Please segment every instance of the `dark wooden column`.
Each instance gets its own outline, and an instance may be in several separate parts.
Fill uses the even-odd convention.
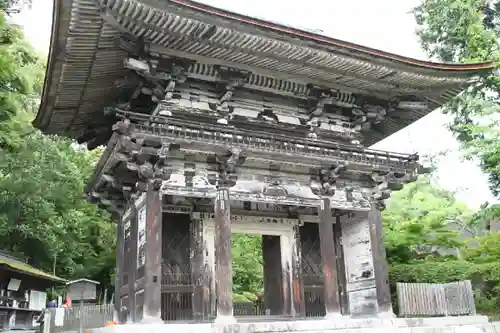
[[[218,298],[217,307],[217,319],[221,321],[230,321],[233,316],[232,285],[232,240],[231,227],[230,210],[229,189],[225,187],[220,187],[217,191],[215,202],[215,255],[215,274]]]
[[[280,236],[264,235],[262,237],[262,247],[264,275],[264,306],[270,315],[282,315],[284,310],[283,307],[284,303],[283,298],[282,273],[281,251]]]
[[[372,207],[368,215],[370,231],[370,237],[373,259],[375,274],[375,280],[377,291],[377,300],[379,313],[394,316],[391,301],[391,296],[389,282],[388,265],[385,247],[383,240],[382,223],[382,219],[380,211],[372,203]]]
[[[203,219],[192,217],[190,223],[190,247],[192,256],[191,257],[191,271],[192,281],[194,285],[192,308],[193,306],[193,316],[194,320],[203,320],[209,318],[211,315],[211,297],[213,297],[210,282],[212,271],[206,266],[206,256],[208,255],[208,251],[205,238],[203,223]]]
[[[320,221],[319,225],[320,245],[322,264],[324,276],[324,293],[325,299],[326,317],[336,316],[340,315],[340,309],[338,283],[337,272],[337,263],[334,240],[333,227],[333,220],[330,205],[330,199],[323,197],[320,209]]]
[[[291,269],[292,279],[292,287],[294,314],[295,317],[304,318],[306,313],[305,308],[304,290],[302,268],[302,247],[300,235],[300,225],[295,225],[293,231],[294,233],[292,242],[292,265]]]
[[[333,227],[334,233],[334,238],[335,250],[337,257],[337,275],[339,290],[339,294],[341,310],[341,315],[347,315],[349,312],[349,308],[347,288],[347,283],[346,270],[344,258],[344,251],[342,241],[342,228],[340,216],[336,216],[336,222]]]
[[[130,257],[127,260],[128,290],[128,310],[129,312],[127,318],[128,322],[136,322],[136,291],[137,269],[137,243],[138,239],[137,214],[137,208],[134,201],[131,204],[130,229],[130,233],[128,245],[129,249],[128,253]]]
[[[124,268],[124,246],[125,241],[124,226],[125,220],[129,218],[130,212],[126,212],[126,213],[122,215],[116,214],[115,218],[116,222],[116,262],[115,275],[114,308],[114,321],[121,322],[122,318],[121,313],[121,304]]]
[[[146,237],[144,247],[145,258],[144,281],[144,301],[142,322],[161,322],[161,281],[162,273],[161,269],[162,255],[162,208],[161,195],[159,192],[159,186],[153,182],[149,182],[146,194]]]

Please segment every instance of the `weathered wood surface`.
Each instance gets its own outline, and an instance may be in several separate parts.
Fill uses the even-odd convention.
[[[144,243],[145,260],[144,279],[144,296],[143,319],[161,321],[161,289],[162,267],[162,201],[160,193],[153,183],[149,183],[146,195],[146,211]]]
[[[233,316],[232,285],[232,239],[231,228],[230,211],[229,190],[226,188],[219,189],[215,203],[215,267],[218,299],[217,306],[217,316]]]
[[[397,283],[397,288],[399,311],[399,316],[446,316],[469,315],[477,314],[474,301],[472,286],[470,280],[462,281],[444,284],[412,283]]]
[[[262,254],[264,274],[264,307],[265,311],[269,311],[269,315],[282,315],[284,310],[284,300],[282,274],[282,269],[286,269],[289,267],[282,265],[280,242],[281,241],[280,236],[270,235],[262,235]]]
[[[82,307],[77,306],[73,308],[58,309],[46,309],[47,313],[45,318],[43,332],[46,333],[75,332],[79,332],[81,320],[83,321],[82,326],[85,331],[96,328],[103,327],[108,322],[113,321],[113,314],[114,306],[111,304],[107,304],[103,305],[85,305]],[[58,313],[58,320],[56,320],[56,310]],[[64,313],[62,314],[59,312],[61,309]],[[63,320],[59,320],[59,316]]]
[[[333,219],[331,214],[330,203],[329,199],[323,199],[322,205],[320,211],[320,215],[321,221],[319,225],[320,247],[322,264],[324,275],[324,294],[326,311],[327,315],[336,314],[340,314],[339,290],[338,285],[337,259],[335,251],[333,228]]]
[[[377,290],[377,295],[378,311],[386,313],[392,312],[391,294],[389,284],[389,279],[388,264],[382,230],[382,221],[381,212],[372,204],[372,208],[368,215],[370,234],[370,240],[373,259],[375,277],[375,281]]]

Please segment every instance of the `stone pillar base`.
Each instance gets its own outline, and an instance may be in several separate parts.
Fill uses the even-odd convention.
[[[396,318],[396,315],[391,311],[385,311],[387,312],[382,312],[378,313],[377,317],[384,319],[389,319]]]
[[[232,325],[237,323],[236,318],[233,316],[217,316],[214,322],[216,326],[217,325]]]
[[[165,322],[160,318],[162,317],[154,316],[144,316],[142,320],[139,322],[142,324],[161,324]]]
[[[327,313],[325,317],[323,318],[326,320],[338,320],[338,319],[343,317],[341,313],[339,312],[334,312],[330,313]]]

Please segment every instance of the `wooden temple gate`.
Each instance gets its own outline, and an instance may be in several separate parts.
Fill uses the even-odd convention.
[[[181,213],[163,212],[161,234],[161,318],[166,321],[175,321],[208,320],[215,318],[217,314],[217,292],[213,293],[213,273],[208,262],[207,243],[213,242],[213,234],[208,234],[203,219],[195,218],[189,213]],[[303,285],[303,295],[293,296],[293,285],[289,286],[290,296],[283,295],[283,256],[280,236],[262,235],[262,240],[264,267],[264,295],[262,308],[253,315],[292,316],[291,307],[295,307],[293,317],[321,317],[325,315],[323,262],[321,256],[319,225],[317,222],[306,222],[299,226],[290,228],[291,232],[296,234],[296,241],[299,242],[300,273],[295,279],[299,285]],[[145,273],[145,243],[141,241],[145,226],[139,205],[133,206],[124,216],[122,225],[124,229],[123,258],[119,263],[124,270],[122,274],[122,319],[134,320],[143,315],[144,291],[133,287],[141,286]],[[348,315],[348,306],[345,275],[343,252],[341,241],[341,227],[339,219],[333,226],[333,241],[336,251],[336,269],[339,273],[338,286],[341,312]],[[295,302],[289,297],[300,297],[297,305],[285,305],[289,302]],[[130,277],[140,282],[133,284],[128,283]],[[128,308],[136,308],[129,314]]]
[[[475,75],[490,73],[495,64],[435,64],[394,55],[188,1],[167,1],[156,7],[143,0],[112,1],[72,0],[54,7],[54,26],[42,101],[34,125],[45,133],[67,136],[90,149],[107,146],[85,190],[88,200],[113,213],[117,221],[116,311],[123,321],[201,320],[215,318],[231,322],[233,318],[231,233],[240,215],[262,228],[282,224],[279,234],[264,238],[266,313],[298,318],[313,314],[334,318],[340,315],[393,315],[380,213],[390,195],[426,171],[418,162],[418,156],[376,150],[367,148],[439,107],[468,86]]]

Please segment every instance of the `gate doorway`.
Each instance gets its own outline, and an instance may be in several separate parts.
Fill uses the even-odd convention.
[[[234,315],[239,317],[262,316],[281,316],[291,311],[286,304],[291,298],[291,275],[285,273],[283,267],[285,263],[290,263],[292,254],[291,242],[293,237],[293,225],[279,225],[271,223],[248,224],[239,222],[232,225],[233,245],[233,305]],[[212,222],[207,230],[207,238],[213,239],[214,231]],[[255,278],[245,277],[244,274],[256,274]],[[213,242],[210,253],[214,254]],[[215,259],[213,254],[211,259],[213,264]]]

